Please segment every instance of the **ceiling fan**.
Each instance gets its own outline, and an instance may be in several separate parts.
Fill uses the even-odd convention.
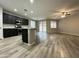
[[[79,14],[79,8],[74,8],[70,9],[61,9],[53,11],[51,15],[48,17],[58,19],[67,17],[68,16],[76,14]]]
[[[60,12],[62,13],[61,16],[63,18],[69,15],[72,15],[68,12]]]
[[[68,12],[62,12],[62,15],[72,15]]]

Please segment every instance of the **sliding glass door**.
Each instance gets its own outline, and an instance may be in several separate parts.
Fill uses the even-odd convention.
[[[46,32],[46,21],[40,21],[39,24],[39,31],[42,32]]]

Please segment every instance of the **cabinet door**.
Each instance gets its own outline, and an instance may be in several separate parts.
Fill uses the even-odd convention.
[[[15,36],[19,35],[18,34],[18,30],[16,29],[3,29],[3,32],[4,38]]]
[[[16,17],[14,16],[12,16],[12,24],[16,24]]]
[[[15,24],[15,16],[9,15],[8,18],[9,19],[8,22],[10,24]]]
[[[23,42],[28,43],[28,29],[22,29],[22,38]]]
[[[22,25],[28,25],[28,19],[22,19]]]
[[[12,19],[11,15],[8,15],[8,24],[11,24],[12,22],[12,20],[11,17]]]
[[[8,14],[4,13],[3,14],[3,23],[6,24],[8,23]]]

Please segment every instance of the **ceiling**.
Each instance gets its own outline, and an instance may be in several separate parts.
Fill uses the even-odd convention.
[[[34,3],[32,4],[31,5],[30,0],[0,0],[0,6],[1,6],[5,9],[12,12],[17,13],[17,14],[25,16],[25,12],[26,13],[27,13],[27,15],[26,17],[28,17],[35,20],[42,20],[47,18],[54,19],[60,19],[61,17],[60,16],[61,12],[66,11],[68,11],[72,13],[73,15],[74,11],[77,13],[79,12],[79,0],[34,0]],[[16,12],[14,12],[14,8],[15,9],[19,10]],[[25,11],[23,10],[26,9],[27,9],[27,12]],[[33,11],[33,13],[30,12]]]

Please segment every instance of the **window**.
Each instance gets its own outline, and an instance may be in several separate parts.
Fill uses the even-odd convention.
[[[56,21],[51,21],[50,24],[51,28],[57,28],[57,24]]]
[[[34,28],[36,27],[35,22],[36,21],[31,21],[31,27]]]

